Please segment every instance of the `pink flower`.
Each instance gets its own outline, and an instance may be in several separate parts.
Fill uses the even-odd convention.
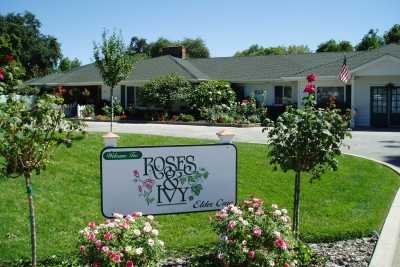
[[[287,245],[285,241],[281,239],[279,239],[275,241],[275,246],[284,250],[288,249],[287,248]]]
[[[261,199],[255,198],[253,200],[253,206],[256,208],[260,207],[263,203],[263,201]]]
[[[134,262],[130,260],[128,260],[126,264],[126,267],[134,267]]]
[[[102,244],[101,240],[96,240],[95,244],[98,249],[100,249],[102,245]]]
[[[92,234],[89,234],[88,239],[89,241],[93,241],[97,238],[96,237],[94,233],[90,233]]]
[[[315,87],[312,83],[308,83],[305,88],[304,91],[305,92],[310,94],[311,93],[315,93]]]
[[[155,184],[155,180],[149,178],[147,179],[143,182],[143,184],[147,189],[151,190]]]
[[[104,239],[107,240],[111,240],[113,238],[113,234],[109,232],[106,232],[104,235]]]
[[[112,253],[110,257],[112,261],[117,263],[121,262],[121,255],[118,253]]]
[[[104,246],[101,248],[102,252],[107,253],[109,250],[110,249],[106,246]]]
[[[257,227],[256,226],[253,230],[253,234],[255,237],[259,237],[262,235],[262,231],[261,228]]]
[[[254,252],[256,251],[249,251],[248,253],[248,257],[253,259],[254,258],[255,258],[256,253]]]
[[[138,170],[134,170],[133,173],[133,174],[135,177],[139,177],[140,175]]]
[[[95,261],[92,265],[92,267],[100,267],[100,264],[96,262]]]
[[[129,224],[125,223],[121,224],[120,223],[120,227],[126,229],[130,228],[129,227]]]
[[[307,81],[310,82],[316,81],[317,78],[315,74],[313,72],[311,75],[310,73],[307,77]]]
[[[85,252],[86,248],[84,245],[81,245],[80,248],[80,252],[83,254]]]
[[[290,267],[290,266],[287,262],[286,264],[285,262],[284,267]]]
[[[4,71],[1,67],[0,69],[0,80],[3,80],[4,78]]]
[[[94,229],[96,227],[96,223],[94,222],[90,222],[88,225],[89,228]]]
[[[229,221],[228,225],[228,229],[231,230],[232,230],[236,227],[237,223],[237,222],[232,220],[230,221]]]

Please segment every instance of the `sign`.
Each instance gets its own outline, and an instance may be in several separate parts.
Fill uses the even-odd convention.
[[[102,212],[105,217],[112,217],[112,213],[130,214],[137,211],[143,212],[143,214],[166,214],[218,210],[229,204],[236,204],[236,191],[237,157],[236,147],[232,144],[215,144],[211,145],[192,145],[141,147],[107,147],[101,153],[101,176]]]

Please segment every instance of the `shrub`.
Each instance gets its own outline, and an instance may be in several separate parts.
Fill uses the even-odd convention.
[[[229,82],[223,81],[204,81],[199,84],[192,89],[189,98],[189,103],[191,107],[197,111],[206,108],[210,108],[216,105],[220,105],[224,104],[230,106],[235,101],[236,97],[235,93],[231,87]]]
[[[253,198],[248,200],[244,200],[239,206],[230,205],[217,212],[214,218],[210,218],[212,227],[219,237],[217,258],[222,261],[225,265],[235,266],[307,266],[310,264],[311,254],[309,249],[305,249],[303,243],[295,238],[291,230],[287,213],[287,209],[279,209],[275,203],[270,207],[263,206],[263,201],[257,198]]]
[[[116,97],[113,97],[114,115],[117,116],[122,114],[123,112],[124,111],[122,106]],[[106,116],[111,117],[112,113],[112,108],[107,103],[102,109],[102,110]]]
[[[167,110],[171,110],[173,105],[182,103],[186,103],[189,93],[191,89],[191,84],[186,79],[175,74],[171,74],[166,76],[151,80],[144,85],[141,95],[145,101],[151,105],[161,108],[165,111]]]
[[[194,117],[192,115],[188,114],[180,114],[177,119],[184,122],[190,122],[194,121]]]
[[[94,117],[95,114],[94,105],[85,105],[85,107],[81,112],[82,117],[86,118],[87,117]]]
[[[156,228],[157,224],[152,216],[143,217],[140,212],[125,216],[118,214],[114,214],[114,219],[111,220],[107,219],[104,224],[97,225],[93,222],[89,223],[87,227],[80,231],[80,245],[79,249],[82,256],[83,264],[91,264],[91,266],[122,266],[145,266],[156,266],[163,252],[164,242],[158,238],[159,232]]]

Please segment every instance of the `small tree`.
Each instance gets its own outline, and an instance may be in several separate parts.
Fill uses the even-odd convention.
[[[114,117],[113,92],[118,83],[128,78],[129,73],[133,71],[133,65],[134,61],[124,43],[121,34],[113,32],[109,38],[104,30],[102,37],[102,43],[98,44],[94,43],[94,53],[95,63],[101,74],[103,79],[104,83],[111,88],[110,96],[111,110],[111,115],[110,130],[112,133],[112,129]]]
[[[5,102],[0,103],[0,156],[3,160],[0,161],[0,165],[2,173],[9,177],[18,177],[23,176],[25,180],[29,207],[31,234],[32,258],[32,266],[36,266],[36,231],[35,212],[33,200],[31,179],[34,172],[37,174],[46,167],[49,162],[51,150],[55,145],[66,141],[68,136],[67,129],[71,129],[71,123],[64,118],[64,113],[59,107],[63,100],[53,95],[29,96],[30,101],[24,100],[22,93],[27,92],[20,80],[15,78],[19,76],[18,66],[14,61],[12,55],[8,54],[5,58],[7,60],[0,59],[0,93],[7,98]]]
[[[188,95],[191,89],[191,85],[189,81],[184,78],[179,76],[175,74],[172,74],[154,79],[146,83],[143,88],[142,96],[150,105],[154,105],[163,108],[164,111],[170,110],[174,104],[182,103],[186,103]]]
[[[300,218],[300,202],[301,172],[307,172],[312,175],[311,181],[318,178],[329,168],[337,170],[338,164],[336,157],[340,155],[342,143],[345,137],[350,136],[348,125],[350,121],[350,113],[348,112],[344,115],[340,114],[340,110],[336,110],[333,102],[330,108],[324,109],[316,108],[315,93],[315,88],[312,83],[317,78],[313,73],[307,77],[309,82],[304,90],[308,95],[303,98],[304,102],[304,108],[298,109],[292,107],[288,107],[287,111],[280,116],[277,121],[268,123],[269,128],[263,130],[267,132],[269,148],[268,155],[270,159],[270,163],[281,168],[285,172],[292,169],[295,173],[294,201],[293,222],[293,230],[298,237],[299,232]]]

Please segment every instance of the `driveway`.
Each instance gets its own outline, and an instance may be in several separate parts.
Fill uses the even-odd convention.
[[[262,127],[246,128],[219,127],[201,126],[177,125],[142,123],[133,124],[129,123],[114,123],[113,131],[117,133],[133,133],[168,136],[199,138],[217,140],[216,132],[224,129],[228,129],[235,133],[235,141],[239,142],[262,143],[266,143],[266,138],[262,131]],[[348,139],[344,142],[351,148],[343,148],[343,152],[364,156],[392,164],[400,169],[400,131],[384,131],[362,130],[356,130],[352,132],[352,139]],[[88,126],[87,130],[93,132],[105,132],[109,131],[109,123],[105,122],[87,122]]]

